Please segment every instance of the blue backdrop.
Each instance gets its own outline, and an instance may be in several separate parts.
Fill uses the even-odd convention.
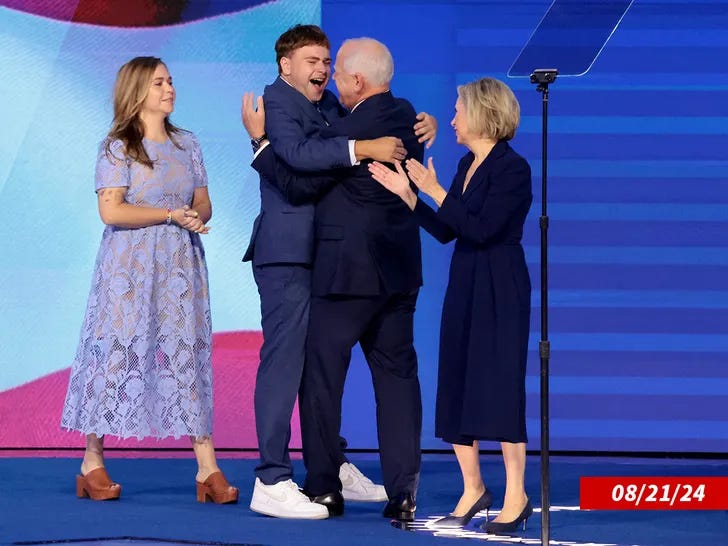
[[[551,449],[651,451],[725,451],[728,446],[728,223],[728,101],[728,5],[722,1],[635,0],[588,74],[578,78],[561,78],[551,87],[549,146],[551,401]],[[453,114],[457,85],[486,75],[505,80],[515,91],[522,107],[522,125],[512,145],[530,161],[534,175],[534,202],[524,238],[533,284],[533,316],[527,388],[529,448],[539,448],[539,236],[541,152],[541,97],[527,80],[507,78],[507,72],[551,4],[549,0],[428,2],[400,0],[383,3],[323,0],[323,25],[336,48],[347,37],[369,35],[390,46],[395,60],[394,92],[439,117],[441,132],[431,152],[441,179],[449,184],[462,150],[456,145],[448,124]],[[450,250],[424,235],[425,283],[418,306],[416,339],[425,395],[423,447],[440,447],[432,438],[438,322]],[[367,444],[375,440],[369,422],[350,418],[370,395],[362,389],[368,374],[362,361],[349,379],[344,424],[348,436]],[[600,2],[579,2],[587,12]]]

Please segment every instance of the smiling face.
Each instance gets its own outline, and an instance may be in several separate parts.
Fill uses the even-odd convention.
[[[280,65],[281,73],[285,80],[305,96],[309,101],[316,102],[320,100],[329,81],[331,60],[329,49],[320,45],[307,45],[294,50],[289,56],[280,58]]]
[[[175,92],[170,75],[167,68],[164,64],[160,63],[156,68],[152,76],[148,91],[142,107],[142,116],[157,115],[162,115],[165,117],[171,114],[174,110]]]

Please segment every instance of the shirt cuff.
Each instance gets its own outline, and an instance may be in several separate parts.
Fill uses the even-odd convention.
[[[356,160],[355,147],[355,140],[348,140],[349,153],[351,166],[356,166],[360,164],[360,162]]]
[[[258,156],[270,143],[270,141],[265,141],[255,153],[254,152],[253,160],[255,160]]]

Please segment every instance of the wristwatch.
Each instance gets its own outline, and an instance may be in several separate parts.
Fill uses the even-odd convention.
[[[264,133],[263,135],[257,138],[252,138],[251,141],[251,145],[253,149],[254,152],[257,152],[261,146],[263,142],[267,140],[267,135]]]

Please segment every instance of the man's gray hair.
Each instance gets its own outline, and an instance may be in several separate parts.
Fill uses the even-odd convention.
[[[393,76],[394,70],[392,54],[384,44],[372,38],[364,37],[346,40],[342,45],[350,49],[346,57],[343,68],[346,72],[362,74],[367,82],[373,86],[388,86]]]

